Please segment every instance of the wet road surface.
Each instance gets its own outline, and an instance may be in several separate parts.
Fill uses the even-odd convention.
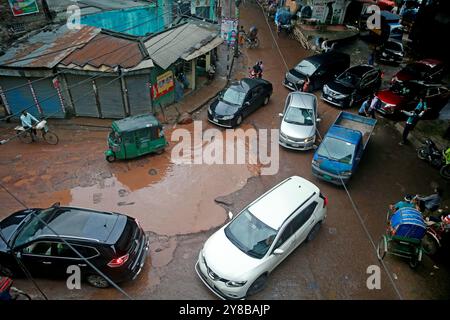
[[[444,299],[449,297],[449,280],[448,266],[435,263],[426,257],[416,270],[411,270],[405,260],[394,257],[385,257],[385,269],[377,260],[374,246],[386,228],[385,214],[388,204],[398,201],[406,193],[430,193],[430,183],[437,181],[445,187],[437,172],[417,159],[412,147],[399,147],[400,136],[387,124],[387,120],[380,119],[357,173],[348,185],[350,198],[343,189],[317,180],[311,174],[312,152],[295,152],[280,148],[280,170],[276,176],[260,176],[253,165],[194,165],[174,164],[170,158],[172,145],[162,156],[147,156],[135,160],[108,164],[104,159],[107,131],[63,129],[58,130],[61,141],[56,147],[42,144],[25,145],[15,140],[2,147],[0,159],[0,180],[29,206],[47,206],[59,200],[62,204],[118,211],[138,218],[151,239],[150,257],[143,271],[135,281],[122,284],[122,288],[134,298],[143,299],[216,299],[197,277],[194,267],[200,249],[208,237],[227,220],[227,209],[236,213],[247,204],[279,182],[292,175],[299,175],[315,183],[329,199],[328,217],[314,241],[300,246],[270,276],[266,290],[251,299]],[[283,35],[275,36],[276,44],[260,10],[255,4],[246,3],[240,11],[242,24],[247,28],[254,24],[259,28],[261,48],[245,51],[247,56],[241,57],[237,78],[245,76],[248,68],[258,60],[264,60],[264,77],[274,85],[274,93],[269,104],[244,120],[243,128],[279,128],[279,118],[288,90],[281,85],[287,65],[291,67],[310,53],[306,52],[299,43]],[[64,281],[38,279],[50,299],[120,299],[125,298],[114,289],[97,290],[84,284],[81,290],[68,291]],[[323,136],[340,111],[320,101],[319,112],[323,120],[318,127]],[[381,290],[368,290],[366,286],[367,275],[366,270],[369,265],[380,265],[382,270]],[[4,192],[0,192],[0,218],[21,207]],[[16,280],[16,286],[38,295],[30,283],[25,280]],[[196,119],[203,120],[204,129],[214,127],[206,121],[206,109],[194,115]],[[192,125],[182,126],[192,133]]]

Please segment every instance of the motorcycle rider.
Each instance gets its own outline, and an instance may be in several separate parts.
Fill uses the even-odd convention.
[[[258,30],[255,26],[251,26],[249,30],[248,38],[251,43],[253,43],[257,41],[257,36]]]
[[[406,195],[404,198],[404,200],[390,205],[389,208],[392,211],[390,212],[395,212],[400,209],[403,208],[414,208],[418,209],[418,206],[414,200],[414,197],[410,195]]]
[[[251,73],[251,78],[262,78],[263,67],[263,63],[260,59],[252,68]]]

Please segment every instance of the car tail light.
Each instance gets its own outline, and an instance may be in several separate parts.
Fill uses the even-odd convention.
[[[126,255],[116,258],[112,259],[107,265],[112,268],[119,267],[123,265],[128,259],[129,258],[129,254],[126,254]]]
[[[324,202],[323,207],[326,207],[328,203],[328,198],[322,194],[320,192],[320,198],[322,198]]]

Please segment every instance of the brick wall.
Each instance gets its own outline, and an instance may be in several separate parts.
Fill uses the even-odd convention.
[[[8,0],[0,0],[0,51],[7,49],[8,46],[13,40],[29,31],[37,29],[43,26],[47,23],[46,17],[43,11],[42,0],[37,0],[39,8],[39,13],[38,13],[15,17],[13,14],[10,6]]]

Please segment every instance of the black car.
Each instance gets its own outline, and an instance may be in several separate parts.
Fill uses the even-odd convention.
[[[63,240],[70,244],[88,261],[114,282],[120,282],[136,278],[145,263],[149,247],[149,240],[135,219],[118,213],[102,212],[92,210],[55,205],[45,209],[29,209],[16,212],[0,222],[0,274],[7,276],[21,275],[23,271],[18,264],[16,258],[20,260],[33,275],[47,277],[67,277],[67,267],[74,265],[80,267],[82,279],[94,286],[103,288],[109,286],[108,281],[89,266],[87,262],[79,257]]]
[[[322,95],[322,99],[334,105],[342,108],[349,107],[360,104],[365,98],[374,93],[381,87],[381,71],[370,65],[358,65],[349,68],[332,81],[323,86]]]
[[[297,90],[301,88],[307,76],[310,78],[310,91],[313,91],[323,87],[322,86],[326,83],[334,78],[338,74],[347,69],[350,65],[350,56],[346,54],[335,51],[329,51],[329,52],[316,55],[304,59],[293,68],[286,73],[283,85],[292,90]]]
[[[396,63],[398,64],[402,62],[404,55],[404,50],[402,42],[394,39],[389,39],[383,44],[377,52],[378,59],[381,61],[386,62]]]
[[[226,89],[224,89],[212,103],[208,109],[208,120],[217,125],[230,128],[240,125],[245,117],[260,107],[268,103],[273,91],[272,84],[266,80],[262,79],[256,79],[244,78],[239,81],[231,83]]]

